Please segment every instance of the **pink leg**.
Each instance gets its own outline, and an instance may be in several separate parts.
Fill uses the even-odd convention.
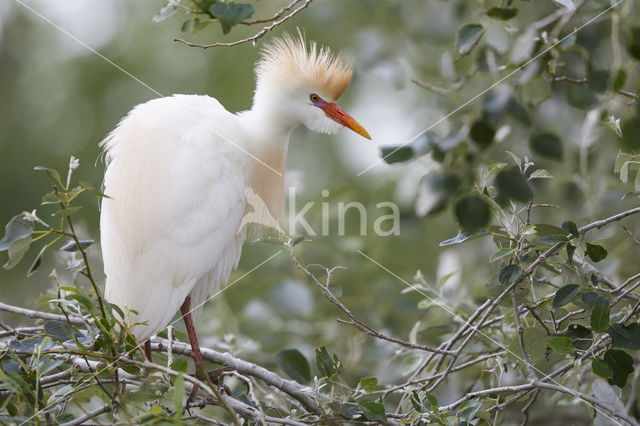
[[[200,350],[198,341],[192,319],[190,305],[191,299],[188,295],[181,307],[181,310],[192,349],[192,355],[194,359],[196,368],[196,374],[202,374],[207,375],[203,358]]]
[[[151,348],[150,341],[151,340],[147,340],[144,344],[144,352],[146,357],[148,361],[152,362]]]

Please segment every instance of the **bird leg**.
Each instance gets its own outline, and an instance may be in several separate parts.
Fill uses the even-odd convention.
[[[149,362],[152,362],[151,347],[150,343],[150,339],[149,339],[145,341],[144,346],[144,352],[146,357]]]
[[[193,358],[195,363],[196,371],[196,375],[202,374],[207,375],[203,358],[200,349],[191,314],[190,304],[192,299],[188,295],[181,307],[181,311],[191,345]]]
[[[209,371],[206,370],[204,361],[200,349],[192,318],[190,305],[191,301],[190,296],[187,296],[181,307],[181,311],[189,338],[192,350],[192,355],[195,363],[196,371],[196,377],[206,381],[210,380],[219,385],[218,379],[223,372],[231,370],[231,367],[225,367]],[[190,403],[194,398],[198,391],[198,386],[196,383],[192,389],[187,401],[187,410],[189,409]],[[230,393],[225,388],[225,392]]]

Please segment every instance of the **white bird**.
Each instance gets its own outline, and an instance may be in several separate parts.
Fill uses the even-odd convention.
[[[333,134],[344,126],[369,139],[369,135],[364,128],[335,104],[351,80],[352,70],[324,48],[285,35],[264,48],[256,68],[257,80],[252,109],[234,114],[228,111],[213,97],[194,95],[177,95],[152,100],[135,107],[100,144],[105,151],[107,166],[104,179],[104,191],[109,197],[102,200],[100,224],[102,249],[106,279],[106,299],[122,308],[132,332],[138,341],[145,341],[145,354],[151,356],[148,338],[163,328],[180,308],[186,325],[198,371],[205,371],[192,320],[192,306],[198,307],[227,280],[238,263],[246,230],[242,218],[248,212],[246,193],[258,195],[264,210],[252,214],[282,221],[284,213],[284,176],[290,130],[301,124],[316,132]]]

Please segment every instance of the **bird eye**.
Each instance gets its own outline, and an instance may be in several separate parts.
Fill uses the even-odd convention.
[[[316,94],[314,93],[310,95],[310,98],[311,102],[316,103],[320,100],[320,97]]]

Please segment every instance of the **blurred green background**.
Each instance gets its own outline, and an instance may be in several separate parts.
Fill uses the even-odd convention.
[[[336,136],[315,135],[302,128],[294,130],[289,151],[287,185],[296,187],[298,205],[315,202],[307,218],[316,230],[321,228],[321,202],[330,203],[330,236],[316,236],[296,248],[302,262],[346,266],[335,274],[334,285],[344,303],[369,325],[407,340],[413,327],[419,342],[435,344],[453,320],[440,308],[419,309],[420,294],[406,291],[407,285],[355,251],[359,249],[411,284],[418,270],[441,296],[453,304],[471,304],[486,299],[485,283],[497,270],[487,260],[496,249],[489,238],[443,249],[437,244],[459,232],[450,207],[436,215],[424,216],[415,205],[430,195],[420,180],[441,167],[430,155],[397,166],[381,163],[359,176],[355,175],[379,158],[379,147],[404,143],[483,90],[496,78],[478,71],[453,100],[416,86],[411,79],[447,88],[468,71],[487,49],[508,54],[513,44],[510,27],[518,29],[559,9],[553,1],[515,2],[520,14],[508,24],[477,15],[478,4],[464,1],[325,0],[312,2],[310,7],[263,39],[301,27],[308,38],[330,47],[354,66],[354,80],[339,103],[372,134],[373,143],[345,130]],[[155,24],[151,19],[163,5],[161,1],[133,2],[123,0],[100,2],[38,0],[25,2],[74,38],[14,1],[0,3],[0,224],[21,211],[37,208],[43,219],[51,212],[38,205],[49,184],[33,167],[44,164],[65,174],[70,154],[81,160],[75,179],[100,185],[104,168],[97,145],[133,106],[158,96],[118,68],[125,70],[162,94],[192,93],[213,95],[232,112],[250,108],[254,81],[253,68],[262,43],[204,50],[173,42],[174,36],[202,42],[235,40],[253,34],[257,28],[238,25],[225,37],[215,24],[194,35],[180,34],[180,16]],[[203,344],[219,349],[232,347],[238,355],[274,367],[274,354],[285,347],[296,347],[311,358],[313,348],[323,345],[340,356],[350,377],[378,375],[382,384],[397,381],[408,358],[391,344],[377,341],[335,321],[343,316],[293,267],[285,252],[240,280],[207,305],[197,322]],[[506,150],[528,157],[555,176],[553,180],[535,182],[536,202],[552,203],[561,208],[534,211],[533,221],[557,225],[570,218],[580,225],[636,205],[636,197],[621,201],[622,195],[633,190],[633,183],[622,184],[613,172],[620,137],[603,123],[610,112],[623,118],[635,113],[627,98],[608,99],[612,112],[594,103],[586,108],[568,104],[568,84],[539,81],[537,86],[514,94],[528,110],[529,123],[508,115],[501,123],[510,127],[505,139],[480,153],[465,143],[471,155],[481,156],[484,161],[511,162]],[[25,273],[35,250],[13,271],[0,271],[2,302],[40,308],[35,299],[54,286],[48,275],[57,260],[50,255],[36,275],[26,280]],[[597,67],[611,64],[610,20],[600,19],[582,30],[575,41]],[[481,22],[487,30],[476,52],[453,63],[442,57],[452,50],[456,31],[467,22]],[[563,161],[538,158],[530,152],[528,141],[531,129],[551,129],[563,138]],[[614,277],[624,277],[633,267],[640,250],[627,238],[606,247],[611,254],[604,269]],[[386,212],[375,207],[382,201],[397,202],[401,212],[400,235],[381,238],[373,235],[373,221]],[[347,218],[347,235],[338,236],[336,206],[338,202],[360,201],[368,207],[368,236],[359,236],[359,220],[353,211]],[[442,138],[479,116],[484,96],[431,129]],[[83,194],[84,211],[76,216],[83,237],[98,239],[99,204],[91,194]],[[276,245],[246,244],[239,270],[232,275],[232,282],[280,249]],[[256,17],[267,17],[289,1],[256,2]],[[568,52],[562,74],[583,76],[584,66]],[[609,2],[595,1],[587,3],[574,27],[603,9]],[[94,271],[102,271],[98,244],[89,249]],[[637,67],[626,85],[637,88]],[[593,236],[606,240],[614,229]],[[15,323],[21,319],[0,314],[5,321]],[[112,63],[96,55],[85,44],[96,50]],[[322,188],[331,191],[328,197],[320,196]],[[63,281],[70,278],[59,270]],[[638,18],[637,9],[628,15]]]

